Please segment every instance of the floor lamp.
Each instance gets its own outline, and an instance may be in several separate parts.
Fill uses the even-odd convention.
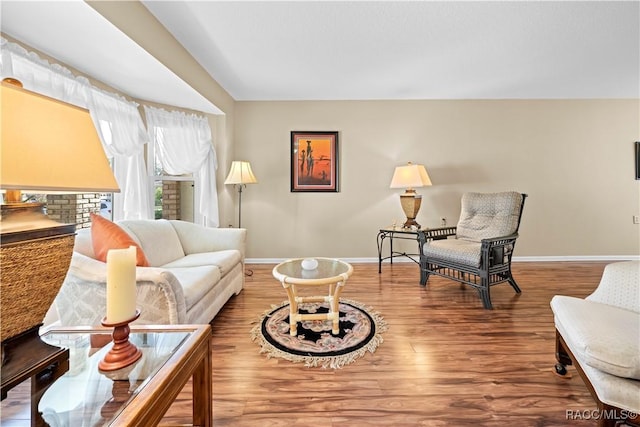
[[[237,187],[239,196],[238,224],[238,228],[241,228],[241,208],[242,192],[248,183],[249,184],[257,183],[257,180],[252,171],[250,163],[247,161],[233,161],[231,165],[230,171],[225,181],[225,185],[233,185]],[[254,271],[247,269],[245,273],[248,277],[252,275]]]
[[[225,181],[225,185],[233,185],[237,187],[239,195],[239,213],[238,228],[241,228],[241,208],[242,192],[248,183],[249,184],[257,183],[257,180],[252,171],[250,163],[247,161],[233,161],[228,175]]]

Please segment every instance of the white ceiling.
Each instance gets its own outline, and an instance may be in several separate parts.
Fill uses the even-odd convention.
[[[143,1],[145,6],[235,100],[468,99],[551,98],[640,98],[640,1],[495,1],[454,2],[450,1],[314,1]],[[185,99],[186,84],[143,51],[83,2],[46,2],[37,4],[2,0],[2,31],[138,98],[176,105],[180,99],[186,108],[202,109],[196,92]]]

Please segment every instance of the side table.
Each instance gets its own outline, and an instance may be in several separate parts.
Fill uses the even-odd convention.
[[[420,231],[406,228],[398,227],[381,228],[377,236],[377,242],[379,261],[379,275],[381,272],[382,261],[389,259],[391,264],[393,263],[393,257],[407,257],[417,264],[419,264],[419,253],[420,249],[418,245],[418,253],[414,253],[410,254],[405,252],[398,252],[393,249],[393,239],[408,240],[413,240],[419,243],[419,237]],[[387,238],[389,241],[389,256],[383,256],[383,244]]]

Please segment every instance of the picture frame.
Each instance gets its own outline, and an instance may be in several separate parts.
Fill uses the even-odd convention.
[[[640,141],[636,141],[634,145],[635,145],[635,178],[636,180],[640,180]]]
[[[337,131],[291,131],[291,192],[338,192],[339,171],[338,166],[339,157],[338,144],[339,136]]]

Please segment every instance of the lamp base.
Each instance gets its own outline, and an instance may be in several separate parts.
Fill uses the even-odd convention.
[[[41,325],[47,311],[53,302],[64,280],[71,260],[75,237],[75,224],[62,224],[52,220],[43,212],[43,203],[13,203],[1,205],[0,234],[2,242],[0,249],[0,269],[2,273],[0,284],[0,341],[4,341]]]
[[[421,195],[415,193],[415,190],[407,190],[402,194],[400,195],[401,205],[404,212],[407,218],[404,224],[403,223],[403,228],[409,228],[416,227],[419,229],[421,226],[415,220],[416,217],[421,205],[422,197]]]

